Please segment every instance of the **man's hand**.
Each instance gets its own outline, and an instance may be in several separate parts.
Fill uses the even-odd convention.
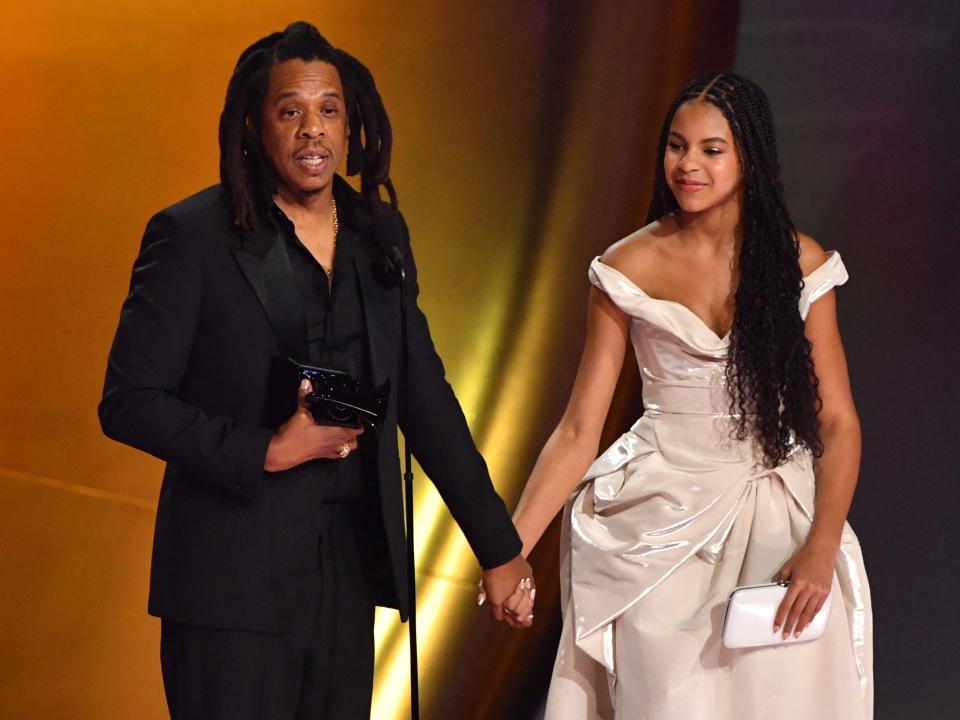
[[[532,575],[532,568],[523,556],[519,555],[512,560],[495,568],[484,570],[480,586],[480,603],[489,602],[491,614],[496,620],[503,620],[512,627],[519,628],[531,627],[533,618],[532,613],[536,591]]]
[[[306,404],[306,398],[312,390],[309,380],[303,380],[300,385],[298,395],[298,406],[291,418],[280,427],[269,444],[264,464],[264,469],[271,472],[283,471],[314,459],[342,459],[358,446],[358,435],[364,431],[362,427],[352,428],[316,424]]]

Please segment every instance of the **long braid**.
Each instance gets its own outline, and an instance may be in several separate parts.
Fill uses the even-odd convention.
[[[256,85],[250,81],[262,73],[269,62],[271,45],[280,39],[278,32],[251,45],[241,56],[228,85],[225,104],[219,120],[220,166],[221,182],[228,191],[237,224],[251,230],[256,222],[256,207],[259,199],[250,196],[260,194],[257,188],[251,188],[249,182],[250,169],[254,166],[264,167],[261,148],[253,137],[247,122],[248,116],[254,117],[249,108],[262,103],[262,90],[259,94],[259,103],[254,102]],[[250,158],[250,153],[258,157]]]
[[[388,116],[371,74],[364,65],[344,51],[336,49],[309,23],[296,22],[257,41],[241,53],[229,82],[219,125],[220,159],[220,176],[237,225],[252,230],[270,198],[276,190],[276,178],[270,162],[264,155],[258,138],[262,106],[268,85],[271,68],[278,63],[293,59],[328,62],[337,69],[344,87],[350,133],[347,156],[347,175],[360,174],[361,191],[368,213],[375,214],[384,206],[379,191],[380,186],[386,187],[390,205],[398,207],[397,195],[389,175],[392,146],[392,132]]]
[[[811,353],[798,307],[803,281],[799,263],[798,235],[787,208],[779,172],[774,124],[768,100],[762,90],[751,81],[733,74],[707,74],[696,79],[681,91],[668,110],[659,141],[653,194],[648,214],[648,223],[680,209],[664,178],[663,159],[674,114],[683,102],[706,101],[721,110],[730,127],[740,159],[744,198],[740,225],[739,280],[734,299],[735,306],[726,374],[732,413],[737,417],[735,435],[741,440],[752,434],[761,449],[766,463],[773,468],[783,463],[799,442],[818,456],[823,453],[817,417],[821,404]]]
[[[344,67],[353,80],[354,91],[354,106],[351,113],[351,134],[348,147],[347,171],[349,175],[361,174],[361,193],[375,206],[379,201],[379,186],[386,186],[391,205],[397,206],[397,197],[389,176],[392,146],[392,128],[372,75],[367,68],[354,58],[341,51]],[[365,146],[361,144],[360,126],[363,126],[363,135]]]

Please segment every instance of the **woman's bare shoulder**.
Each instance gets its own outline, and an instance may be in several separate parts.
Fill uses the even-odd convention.
[[[797,235],[799,244],[799,263],[803,276],[807,276],[822,265],[827,259],[827,255],[822,246],[810,236],[798,231]]]
[[[668,242],[673,232],[672,221],[658,220],[639,229],[608,247],[601,257],[601,262],[632,278],[642,277],[662,251],[664,243]]]

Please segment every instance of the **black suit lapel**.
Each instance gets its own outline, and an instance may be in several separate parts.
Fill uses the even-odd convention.
[[[354,258],[364,313],[372,376],[371,383],[375,387],[391,376],[395,369],[398,353],[400,322],[399,289],[387,288],[377,277],[378,271],[374,265],[380,260],[371,256],[377,251],[367,236],[368,230],[360,235],[361,248]]]
[[[357,232],[356,252],[353,259],[357,275],[365,322],[370,362],[371,377],[369,381],[371,386],[377,386],[394,375],[399,357],[400,316],[400,290],[384,280],[384,251],[378,244],[374,236],[374,222],[365,211],[359,195],[339,176],[335,176],[333,189],[341,219],[344,223],[341,232]]]
[[[305,316],[300,302],[285,245],[279,232],[271,227],[260,227],[256,233],[238,231],[242,242],[231,250],[237,262],[257,296],[275,333],[281,354],[303,360],[308,358]]]

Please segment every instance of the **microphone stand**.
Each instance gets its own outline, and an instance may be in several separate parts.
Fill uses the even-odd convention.
[[[408,435],[411,423],[408,398],[409,388],[408,340],[407,317],[406,278],[402,254],[394,245],[390,250],[389,256],[400,279],[401,303],[401,381],[398,393],[400,414],[405,428],[404,447],[404,476],[405,516],[407,544],[407,573],[409,614],[408,623],[410,670],[410,696],[412,720],[419,720],[419,697],[416,610],[417,605],[415,563],[412,453]]]

